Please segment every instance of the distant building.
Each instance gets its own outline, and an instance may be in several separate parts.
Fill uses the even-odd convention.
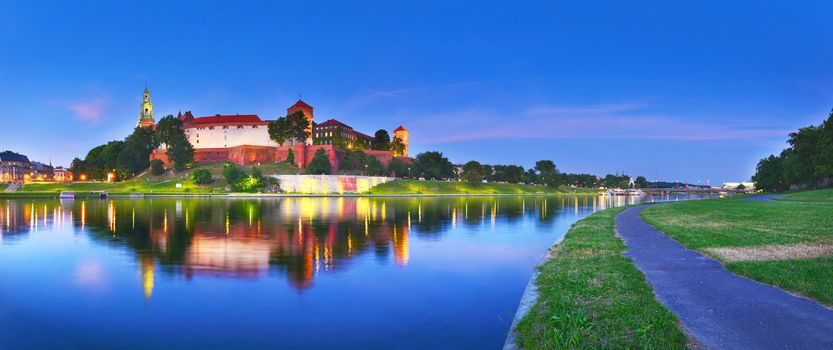
[[[751,190],[755,188],[755,183],[753,182],[725,182],[722,187],[725,189],[736,189],[741,185],[743,185],[744,189],[749,190]]]
[[[54,177],[54,169],[51,165],[38,162],[31,162],[32,172],[29,181],[38,182],[52,181]]]
[[[64,167],[60,166],[54,168],[53,177],[53,181],[58,182],[65,182],[72,181],[72,174],[69,170]]]
[[[9,151],[0,152],[0,182],[23,183],[32,174],[32,166],[28,158],[24,155]]]

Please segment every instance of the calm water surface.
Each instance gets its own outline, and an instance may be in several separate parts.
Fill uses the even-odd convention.
[[[626,198],[576,197],[343,198],[79,200],[0,200],[0,348],[120,349],[175,348],[223,349],[238,348],[387,348],[394,349],[457,348],[500,349],[525,287],[542,254],[577,220],[599,209],[626,204]],[[645,197],[645,201],[680,200],[686,197]]]

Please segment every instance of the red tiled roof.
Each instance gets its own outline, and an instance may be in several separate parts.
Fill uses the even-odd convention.
[[[256,115],[218,115],[214,116],[210,116],[195,118],[188,123],[192,124],[207,124],[230,123],[257,123],[263,121]]]
[[[289,108],[290,109],[297,107],[304,107],[312,109],[313,107],[309,105],[303,101],[299,99],[298,101]]]
[[[375,139],[375,137],[367,135],[363,133],[356,131],[354,131],[355,134],[360,137],[368,139]]]
[[[396,129],[395,128],[394,132],[403,131],[409,131],[401,125]]]
[[[334,119],[330,119],[316,125],[317,127],[324,126],[343,126],[349,128],[353,129],[352,128],[346,124]]]

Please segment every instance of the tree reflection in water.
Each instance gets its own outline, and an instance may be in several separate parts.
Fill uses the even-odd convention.
[[[513,222],[527,216],[536,218],[537,226],[551,225],[558,211],[571,210],[587,212],[627,203],[623,200],[592,196],[570,197],[330,198],[221,199],[154,199],[132,200],[122,199],[62,201],[52,200],[0,201],[0,236],[3,244],[11,244],[40,229],[68,227],[112,248],[124,249],[134,254],[141,273],[145,297],[151,298],[156,273],[184,276],[189,279],[201,274],[232,278],[264,278],[272,270],[284,275],[290,285],[299,291],[312,287],[317,274],[348,269],[352,258],[371,253],[380,261],[406,266],[410,260],[409,240],[416,238],[441,240],[450,227],[489,225],[494,229],[495,221]]]

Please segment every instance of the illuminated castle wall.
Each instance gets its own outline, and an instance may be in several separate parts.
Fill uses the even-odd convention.
[[[271,140],[268,131],[269,120],[264,120],[253,114],[218,115],[199,117],[194,117],[191,112],[180,113],[177,117],[182,123],[186,137],[195,150],[195,162],[200,163],[213,163],[230,161],[242,165],[249,165],[267,162],[280,162],[286,160],[291,149],[298,167],[304,168],[308,166],[317,150],[323,149],[329,157],[332,169],[337,170],[344,155],[344,146],[327,142],[315,142],[316,134],[323,138],[326,131],[314,124],[313,107],[301,100],[299,100],[287,109],[287,115],[300,111],[310,122],[310,136],[303,144],[290,141],[279,144]],[[365,151],[366,154],[374,156],[385,166],[394,156],[408,156],[408,131],[401,126],[394,131],[394,136],[402,140],[405,145],[405,150],[402,155],[394,155],[389,151]],[[146,89],[143,96],[142,109],[140,113],[139,126],[146,127],[155,127],[150,92]],[[173,166],[164,147],[153,151],[150,158],[161,160],[167,168]],[[330,119],[330,123],[338,123],[352,130],[348,125]]]

